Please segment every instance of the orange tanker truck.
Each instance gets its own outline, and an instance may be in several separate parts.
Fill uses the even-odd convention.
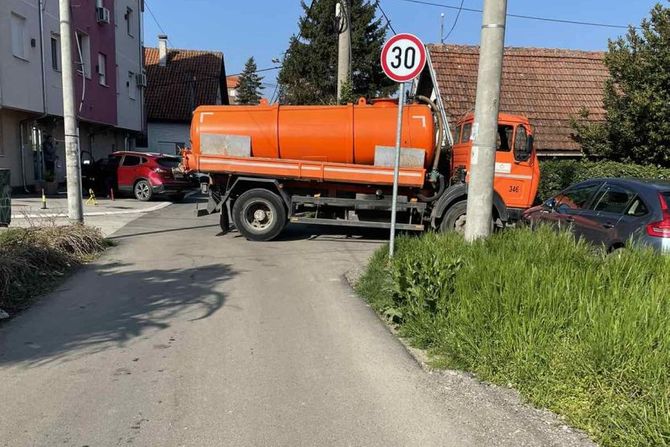
[[[228,231],[230,219],[241,234],[250,240],[265,241],[277,237],[289,222],[299,223],[380,228],[390,228],[397,101],[392,99],[361,100],[356,104],[329,106],[285,106],[263,102],[256,106],[203,106],[195,109],[191,129],[191,147],[183,153],[183,168],[187,171],[207,173],[211,181],[205,187],[209,195],[207,210],[200,210],[199,215],[221,212],[221,230]],[[450,127],[438,91],[421,95],[421,80],[404,109],[402,134],[397,223],[398,230],[415,231],[438,229],[444,231],[464,229],[466,215],[467,185],[474,118],[470,114]],[[528,120],[520,116],[501,114],[499,118],[493,217],[496,224],[501,227],[519,218],[522,212],[533,204],[539,183],[539,166],[533,144],[532,129]]]

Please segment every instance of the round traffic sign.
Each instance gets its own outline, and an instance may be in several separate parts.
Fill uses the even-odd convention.
[[[397,82],[405,82],[413,79],[420,74],[424,67],[426,62],[426,50],[424,45],[419,38],[411,34],[403,33],[394,36],[387,41],[382,50],[381,57],[381,65],[386,75],[393,80]]]

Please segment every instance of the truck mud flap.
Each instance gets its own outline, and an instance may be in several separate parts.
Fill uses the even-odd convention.
[[[220,195],[213,195],[211,193],[208,199],[207,205],[205,209],[196,209],[196,217],[203,217],[212,214],[220,212],[222,208],[223,202],[221,199]]]

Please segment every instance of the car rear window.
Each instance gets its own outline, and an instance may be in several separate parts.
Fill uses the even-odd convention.
[[[667,192],[662,192],[662,194],[665,200],[666,204],[670,207],[670,191],[665,191]]]
[[[161,167],[170,168],[176,168],[178,167],[180,163],[180,159],[176,158],[169,157],[165,157],[163,158],[159,158],[158,157],[157,162]]]

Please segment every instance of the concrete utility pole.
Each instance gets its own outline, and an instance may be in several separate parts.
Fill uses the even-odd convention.
[[[492,226],[493,188],[499,107],[507,5],[507,0],[484,0],[484,4],[475,113],[475,120],[472,133],[473,140],[469,178],[467,208],[467,219],[465,229],[465,240],[470,241],[490,236]]]
[[[71,20],[70,0],[59,0],[60,27],[61,41],[63,98],[66,168],[67,184],[68,216],[71,221],[83,223],[82,183],[81,178],[79,136],[75,104],[74,66],[72,54],[72,42],[73,36]]]
[[[340,0],[336,5],[336,16],[339,20],[338,68],[337,87],[337,97],[339,102],[342,98],[342,88],[345,83],[350,81],[351,65],[351,28],[350,24],[351,14],[349,0]]]

